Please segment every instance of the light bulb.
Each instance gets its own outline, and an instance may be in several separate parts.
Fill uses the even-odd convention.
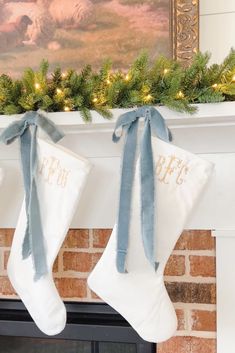
[[[40,89],[40,87],[41,87],[39,83],[35,83],[34,87],[35,85],[35,89]]]
[[[93,101],[95,104],[98,100],[99,99],[95,97],[93,100]]]
[[[67,106],[65,106],[64,109],[64,111],[68,112],[69,110],[70,112],[70,108]]]
[[[152,99],[152,95],[150,94],[148,94],[145,98],[146,101],[148,101]]]
[[[62,90],[58,88],[56,90],[57,94],[61,94],[62,92]]]
[[[184,98],[184,93],[181,91],[179,91],[177,95],[177,98]]]
[[[169,71],[169,69],[165,68],[163,72],[165,74],[167,74]]]
[[[213,88],[217,88],[218,86],[218,84],[216,83],[212,85]]]
[[[232,82],[235,82],[235,73],[232,77]]]
[[[131,80],[130,79],[130,78],[129,74],[126,74],[125,79],[127,81]]]

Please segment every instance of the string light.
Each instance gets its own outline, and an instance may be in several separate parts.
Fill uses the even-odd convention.
[[[169,69],[165,68],[163,72],[165,74],[167,74],[169,71]]]
[[[108,79],[107,78],[106,82],[108,85],[111,84],[111,81]]]
[[[62,92],[62,90],[58,88],[56,90],[57,94],[61,94]]]
[[[40,87],[41,87],[39,83],[35,83],[34,87],[35,85],[35,89],[40,89]]]
[[[62,72],[62,76],[64,79],[67,75],[67,73],[66,72]]]
[[[235,73],[232,77],[232,82],[235,82]]]
[[[125,81],[129,81],[130,79],[130,78],[129,74],[126,74],[125,79]]]
[[[95,97],[92,101],[95,103],[98,101],[98,98]]]
[[[184,93],[181,91],[180,90],[177,94],[177,98],[182,99],[180,98],[184,98]]]
[[[212,85],[213,88],[217,88],[218,86],[218,84],[216,83]]]
[[[149,95],[145,96],[145,100],[148,101],[150,101],[152,99],[152,95],[151,94],[147,94]]]
[[[66,112],[70,111],[70,109],[67,105],[66,107],[65,105],[64,110]]]

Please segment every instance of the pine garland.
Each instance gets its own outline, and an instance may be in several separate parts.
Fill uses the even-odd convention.
[[[146,104],[157,105],[164,105],[176,111],[194,113],[196,109],[193,103],[210,103],[235,100],[235,50],[232,49],[221,65],[216,64],[208,65],[210,57],[209,52],[195,54],[192,64],[186,68],[179,63],[162,56],[150,63],[148,55],[145,51],[134,61],[127,72],[113,70],[111,61],[106,61],[98,72],[93,70],[90,65],[85,66],[80,72],[70,69],[64,72],[58,66],[50,75],[48,61],[43,60],[37,72],[29,68],[25,70],[21,79],[14,79],[4,73],[0,77],[0,114],[16,114],[31,110],[41,109],[49,112],[70,111],[79,111],[85,121],[91,121],[91,110],[95,110],[108,120],[112,117],[111,108],[130,108]]]

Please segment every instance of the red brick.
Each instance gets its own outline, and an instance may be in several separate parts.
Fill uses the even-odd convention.
[[[157,353],[216,353],[216,340],[214,339],[202,338],[185,336],[185,337],[181,336],[183,337],[174,337],[164,342],[157,345]]]
[[[61,297],[64,298],[86,298],[87,296],[87,290],[86,281],[85,279],[73,278],[55,278],[55,283]]]
[[[64,248],[88,248],[89,246],[89,230],[87,229],[70,229],[65,240],[63,245],[61,246]]]
[[[90,272],[92,268],[92,254],[87,252],[73,252],[69,251],[71,252],[64,252],[63,257],[63,265],[64,271],[73,270],[71,271],[86,272]]]
[[[216,304],[216,287],[214,283],[202,283],[180,282],[166,282],[166,286],[168,293],[170,297],[173,302],[194,303],[212,304]]]
[[[169,276],[181,276],[185,274],[185,256],[181,255],[171,255],[170,258],[169,258],[165,268],[164,275]]]
[[[0,246],[3,247],[10,247],[12,243],[14,232],[16,230],[12,229],[7,229],[4,228],[0,229]]]
[[[201,331],[216,331],[216,313],[215,311],[199,310],[193,310],[191,314],[192,322],[192,330]]]
[[[193,276],[211,277],[215,277],[216,275],[216,264],[215,257],[213,256],[189,256],[190,264],[190,275]]]
[[[79,252],[65,251],[63,255],[63,267],[64,271],[68,271],[87,272],[91,272],[102,255],[102,253],[97,253]]]
[[[180,309],[176,309],[176,311],[175,309],[178,321],[178,325],[177,330],[184,330],[186,329],[186,325],[185,318],[184,310]]]
[[[215,249],[215,240],[211,235],[211,231],[207,230],[185,230],[181,235],[175,247],[176,250],[211,250]]]
[[[105,248],[109,239],[110,236],[112,232],[112,229],[94,229],[93,232],[93,247],[98,248]]]
[[[8,278],[9,277],[0,277],[0,294],[5,295],[16,295],[16,294]]]

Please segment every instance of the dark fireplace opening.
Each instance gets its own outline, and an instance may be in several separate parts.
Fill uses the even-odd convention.
[[[156,345],[142,340],[140,337],[122,316],[106,304],[96,303],[81,303],[73,302],[65,303],[67,311],[67,324],[64,330],[61,334],[54,336],[46,336],[35,325],[22,302],[17,300],[6,300],[2,299],[0,302],[0,353],[101,353],[156,353]]]

